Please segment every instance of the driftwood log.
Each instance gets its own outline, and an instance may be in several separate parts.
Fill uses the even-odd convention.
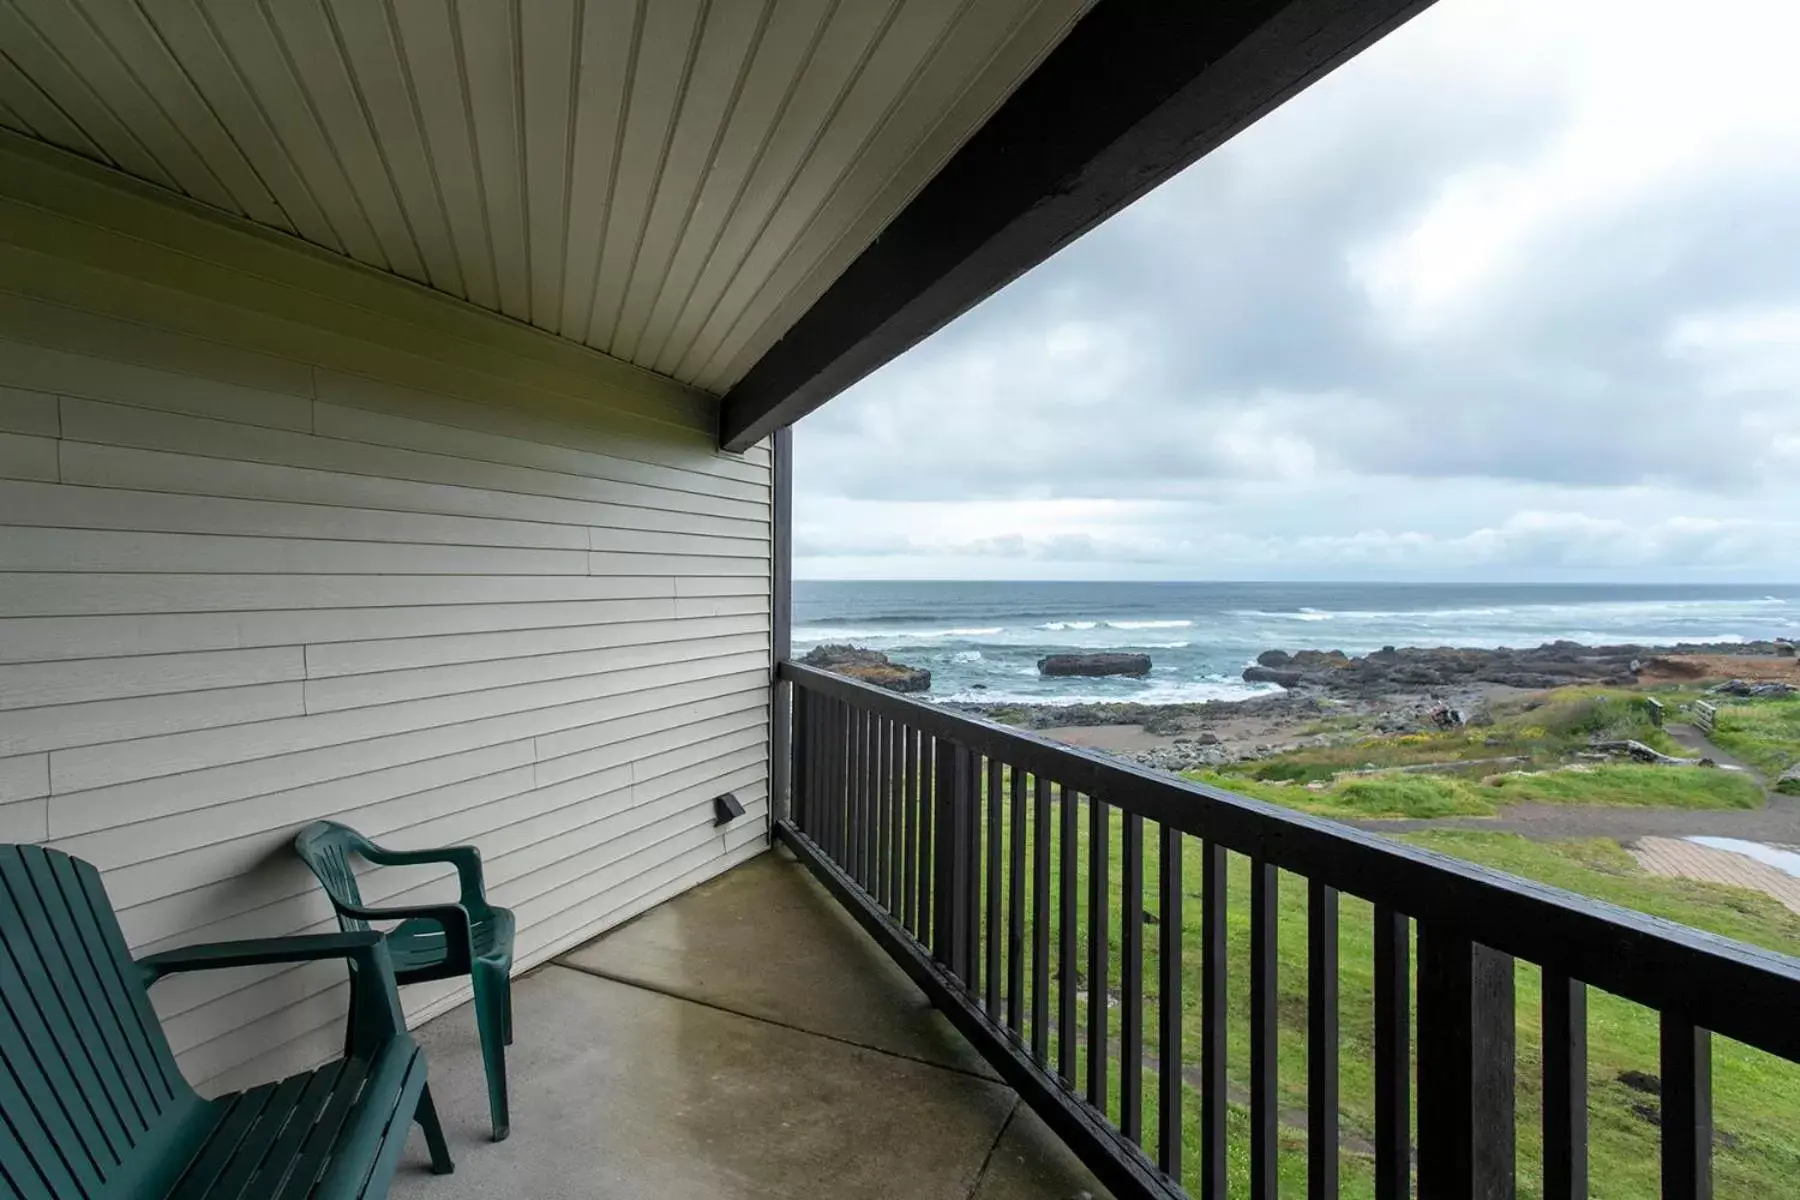
[[[1676,757],[1663,754],[1636,740],[1619,740],[1615,741],[1598,741],[1592,744],[1595,750],[1611,754],[1624,754],[1639,762],[1668,766],[1703,766],[1710,767],[1718,765],[1710,758],[1700,758]]]

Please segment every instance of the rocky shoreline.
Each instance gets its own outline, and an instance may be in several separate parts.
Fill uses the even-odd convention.
[[[1690,666],[1718,656],[1767,658],[1771,666],[1793,652],[1790,644],[1774,642],[1588,646],[1563,640],[1528,649],[1388,648],[1357,658],[1338,651],[1269,651],[1244,673],[1246,680],[1279,683],[1284,690],[1246,699],[1184,704],[949,704],[945,707],[1113,753],[1153,768],[1180,771],[1263,757],[1308,745],[1328,745],[1341,734],[1419,733],[1438,727],[1447,711],[1476,715],[1497,697],[1570,685],[1631,685],[1647,674],[1662,679],[1697,677]]]
[[[1573,685],[1629,686],[1643,679],[1676,680],[1701,678],[1717,660],[1758,660],[1783,677],[1790,663],[1800,685],[1800,664],[1792,642],[1587,645],[1559,640],[1531,648],[1388,647],[1359,657],[1335,650],[1267,650],[1242,674],[1246,681],[1278,684],[1282,690],[1243,699],[1171,704],[1095,703],[944,702],[944,707],[1112,753],[1160,770],[1188,770],[1261,757],[1350,735],[1422,732],[1479,713],[1496,697]],[[931,686],[930,671],[890,661],[884,653],[846,645],[823,645],[800,661],[899,692],[926,692]],[[1127,665],[1135,674],[1140,664],[1107,662],[1123,655],[1089,655],[1072,674],[1111,673]]]

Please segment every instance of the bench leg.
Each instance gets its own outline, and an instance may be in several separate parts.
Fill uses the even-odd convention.
[[[424,1133],[431,1159],[432,1169],[435,1174],[448,1174],[453,1172],[454,1167],[428,1084],[419,1096],[414,1118]]]
[[[488,1088],[493,1137],[495,1141],[504,1140],[510,1133],[505,1060],[506,1033],[505,1008],[508,1003],[509,981],[504,973],[487,969],[478,964],[473,973],[475,1000],[474,1005]]]

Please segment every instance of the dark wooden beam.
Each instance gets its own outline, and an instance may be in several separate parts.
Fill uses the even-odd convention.
[[[741,451],[820,406],[1224,141],[1424,8],[1424,0],[1100,0],[998,110],[723,400],[720,441],[727,450]]]
[[[768,835],[772,846],[777,822],[793,818],[789,806],[790,797],[793,720],[792,696],[777,675],[779,664],[791,657],[792,563],[792,429],[784,428],[775,431],[771,453],[772,513],[771,570],[771,732],[770,751],[771,793],[769,806]]]

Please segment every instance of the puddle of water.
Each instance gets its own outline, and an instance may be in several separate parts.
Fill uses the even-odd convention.
[[[1800,877],[1800,852],[1753,841],[1715,836],[1694,836],[1684,839],[1690,842],[1712,848],[1736,853],[1773,867],[1791,876]]]

